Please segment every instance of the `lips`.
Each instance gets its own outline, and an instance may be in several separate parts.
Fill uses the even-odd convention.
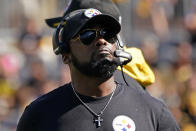
[[[111,50],[107,48],[102,48],[98,50],[99,53],[104,54],[104,53],[107,54],[111,54],[112,55],[113,54]]]
[[[95,61],[97,59],[104,59],[102,58],[107,59],[112,59],[113,58],[113,54],[111,50],[107,48],[101,48],[99,49],[95,52],[94,57]]]
[[[105,50],[101,50],[100,49],[99,54],[111,54],[109,51]]]

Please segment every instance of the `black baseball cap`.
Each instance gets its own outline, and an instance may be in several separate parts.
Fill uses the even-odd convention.
[[[62,31],[61,34],[61,39],[63,43],[68,44],[71,39],[85,26],[85,27],[89,25],[94,25],[92,24],[100,25],[104,27],[105,27],[111,31],[114,35],[119,33],[121,29],[121,26],[119,22],[113,16],[106,14],[102,13],[98,10],[96,9],[90,8],[88,9],[82,9],[76,10],[68,14],[65,18],[64,26]]]
[[[104,13],[108,14],[112,16],[118,20],[119,20],[121,15],[120,16],[120,12],[117,6],[110,0],[71,0],[67,3],[66,4],[66,8],[65,8],[63,16],[51,18],[45,19],[46,24],[50,27],[52,28],[56,28],[62,19],[63,17],[64,16],[75,10],[82,9],[94,8],[97,9],[103,13]]]

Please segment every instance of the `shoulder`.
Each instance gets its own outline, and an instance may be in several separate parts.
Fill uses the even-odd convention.
[[[65,93],[70,94],[68,93],[70,88],[69,89],[70,85],[71,84],[67,84],[62,86],[61,86],[50,92],[39,97],[32,102],[26,107],[29,108],[47,108],[48,106],[56,103],[56,104],[61,101],[62,101],[62,99],[66,96]]]
[[[164,101],[160,99],[158,99],[152,96],[146,91],[147,92],[142,92],[137,90],[133,88],[127,87],[125,84],[124,86],[124,90],[125,94],[130,95],[130,99],[134,99],[132,100],[131,100],[134,104],[135,105],[143,111],[145,112],[144,114],[149,117],[154,121],[156,121],[155,123],[160,126],[157,127],[159,131],[179,131],[179,127],[177,123],[169,109]]]
[[[136,81],[136,80],[129,76],[125,73],[121,74],[123,73],[119,70],[116,70],[114,74],[115,81],[117,81],[117,83],[121,83],[125,85],[126,85],[125,80],[129,85],[128,89],[129,87],[130,89],[130,87],[142,92],[146,92],[145,89],[145,87],[144,87]],[[124,80],[123,78],[122,74],[123,76],[124,74]]]
[[[122,89],[121,93],[122,92],[121,96],[123,96],[127,101],[128,102],[132,105],[134,105],[141,109],[147,113],[152,113],[157,117],[155,118],[160,117],[161,114],[163,109],[168,109],[165,103],[161,100],[154,97],[149,94],[150,93],[146,91],[142,91],[135,88],[129,87],[132,85],[128,86],[123,84],[120,84],[120,85]]]
[[[61,104],[62,100],[63,99],[70,94],[69,91],[72,88],[68,88],[70,87],[70,84],[66,84],[66,85],[60,87],[42,96],[41,96],[29,104],[25,109],[20,119],[17,127],[17,131],[35,131],[36,129],[39,125],[40,121],[43,121],[43,117],[44,115],[47,116],[51,115],[51,111],[52,112],[57,109],[58,109],[57,112],[61,111],[63,104]],[[58,108],[59,107],[61,108]]]
[[[167,107],[163,100],[156,98],[152,96],[151,96],[149,92],[145,90],[145,91],[138,90],[138,89],[130,87],[133,85],[125,86],[127,85],[122,85],[124,89],[125,94],[129,95],[131,98],[132,99],[133,99],[138,103],[141,105],[142,105],[143,108],[150,108],[151,110],[156,112],[160,114],[162,109],[163,108],[167,108]]]

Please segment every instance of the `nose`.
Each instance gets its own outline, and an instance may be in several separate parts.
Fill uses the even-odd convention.
[[[107,45],[108,43],[105,39],[101,38],[98,38],[97,42],[96,43],[97,48],[98,47],[102,45]]]

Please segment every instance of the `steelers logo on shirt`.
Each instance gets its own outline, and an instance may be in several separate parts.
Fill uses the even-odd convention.
[[[115,117],[112,124],[113,126],[114,131],[135,131],[136,129],[135,124],[133,120],[127,116],[123,115],[118,115],[120,116]]]

